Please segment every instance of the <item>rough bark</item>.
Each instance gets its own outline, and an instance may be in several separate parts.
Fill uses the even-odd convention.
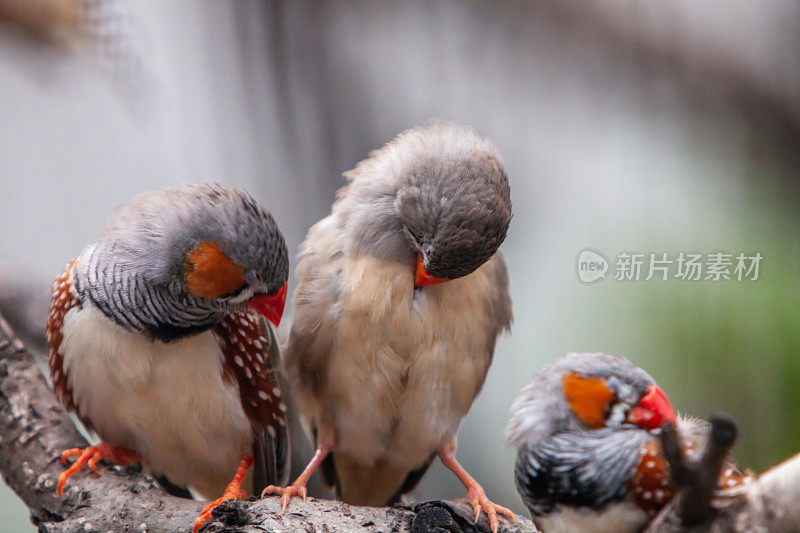
[[[6,481],[30,509],[32,522],[42,531],[184,532],[189,530],[203,503],[170,496],[152,480],[134,469],[100,466],[101,477],[84,470],[74,475],[66,485],[63,499],[58,497],[55,490],[58,476],[65,468],[57,459],[63,450],[87,445],[67,414],[54,397],[33,358],[13,333],[5,320],[0,315],[0,469]],[[341,502],[313,499],[292,501],[285,515],[281,516],[278,497],[271,497],[263,500],[231,501],[222,505],[202,531],[239,531],[243,532],[300,531],[422,532],[426,531],[477,532],[490,531],[485,515],[474,526],[471,508],[463,503],[436,501],[391,508],[373,508],[350,506]],[[517,524],[501,521],[500,532],[536,532],[535,526],[521,516]]]

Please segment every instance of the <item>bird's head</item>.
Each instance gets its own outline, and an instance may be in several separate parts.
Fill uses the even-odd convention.
[[[287,290],[286,282],[269,281],[272,271],[262,269],[263,265],[247,265],[247,261],[238,261],[231,258],[241,255],[234,251],[240,246],[228,246],[232,249],[227,255],[219,242],[211,239],[201,241],[186,254],[183,265],[186,290],[191,295],[227,306],[245,303],[263,315],[277,327],[280,323],[285,305]]]
[[[677,423],[675,413],[665,394],[648,374],[628,361],[604,354],[594,353],[574,353],[565,356],[543,368],[515,401],[507,433],[510,442],[532,441],[556,432],[579,428],[589,430],[627,426],[640,428],[648,431],[657,429],[665,422]]]
[[[470,128],[453,124],[434,123],[402,134],[394,142],[395,147],[404,149],[413,163],[406,166],[406,172],[397,190],[395,204],[408,245],[416,256],[415,285],[422,286],[435,284],[469,275],[492,257],[506,237],[512,214],[509,184],[498,154],[491,142],[480,137]]]
[[[140,330],[160,340],[171,340],[213,326],[224,314],[238,310],[247,305],[257,310],[275,325],[280,322],[286,298],[288,271],[288,251],[283,237],[271,214],[249,194],[233,187],[220,185],[186,185],[142,194],[123,206],[109,219],[98,241],[93,247],[80,283],[104,313],[130,329]]]
[[[584,373],[580,368],[561,374],[561,382],[564,397],[572,413],[586,428],[615,427],[625,424],[632,424],[650,430],[659,428],[663,422],[668,421],[675,424],[676,420],[674,412],[664,392],[650,380],[620,372],[618,368],[605,368],[596,373]]]
[[[182,261],[183,280],[187,292],[197,298],[204,299],[226,308],[246,304],[260,313],[277,327],[281,321],[287,294],[288,263],[286,245],[273,219],[259,204],[253,203],[250,210],[226,212],[218,226],[202,237],[193,236]]]

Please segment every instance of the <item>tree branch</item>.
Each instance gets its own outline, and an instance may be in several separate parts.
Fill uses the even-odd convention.
[[[721,416],[714,416],[711,421],[711,430],[700,459],[696,461],[691,461],[682,455],[678,432],[673,424],[668,424],[662,429],[661,442],[664,455],[670,465],[671,479],[677,490],[675,498],[676,513],[682,524],[693,525],[707,521],[713,513],[711,503],[715,494],[720,474],[731,449],[737,439],[737,425],[732,418]]]
[[[65,469],[57,459],[63,450],[87,445],[67,414],[56,400],[33,359],[0,314],[0,469],[6,481],[30,509],[32,522],[45,532],[78,531],[160,531],[177,532],[190,531],[194,519],[200,512],[202,503],[169,495],[151,479],[132,468],[103,467],[99,477],[87,472],[76,474],[66,485],[64,499],[59,498],[55,491],[58,475]],[[246,532],[282,531],[303,531],[422,532],[426,531],[455,532],[487,532],[490,528],[484,514],[474,526],[471,507],[462,503],[438,501],[388,508],[354,507],[341,502],[313,499],[292,501],[285,515],[281,516],[279,498],[273,497],[262,500],[230,501],[219,507],[202,531],[232,530]],[[520,517],[517,525],[501,519],[501,531],[525,533],[537,531],[533,523]]]
[[[695,462],[683,456],[675,427],[669,426],[662,430],[661,439],[663,452],[670,466],[671,476],[676,489],[676,496],[670,504],[661,511],[646,529],[644,533],[657,533],[700,532],[719,533],[731,531],[767,531],[771,533],[794,532],[800,530],[800,508],[797,504],[800,499],[800,454],[782,464],[775,467],[758,478],[747,481],[739,488],[716,491],[719,475],[737,436],[737,424],[729,417],[719,415],[712,418],[710,433],[701,457]]]

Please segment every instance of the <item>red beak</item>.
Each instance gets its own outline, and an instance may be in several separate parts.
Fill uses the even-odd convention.
[[[676,423],[676,417],[673,409],[662,389],[653,384],[636,406],[631,409],[628,416],[628,422],[641,426],[650,430],[658,428],[665,422],[671,422],[674,426]]]
[[[257,311],[270,321],[275,327],[279,326],[283,313],[285,305],[287,293],[287,284],[285,283],[279,290],[272,294],[263,295],[256,295],[245,303]]]
[[[416,286],[425,286],[437,284],[449,281],[447,278],[438,278],[431,275],[426,271],[423,265],[423,257],[421,253],[418,253],[418,259],[416,268],[415,283]]]

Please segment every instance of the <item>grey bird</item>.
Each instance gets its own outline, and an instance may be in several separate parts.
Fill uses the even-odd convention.
[[[191,487],[206,497],[224,494],[198,517],[195,530],[210,516],[210,509],[224,499],[241,496],[243,485],[260,491],[265,485],[284,482],[288,471],[288,436],[283,405],[274,370],[279,358],[277,343],[262,314],[277,326],[284,308],[289,259],[284,239],[272,216],[250,194],[224,185],[189,185],[141,194],[115,212],[106,223],[98,239],[70,263],[55,283],[47,330],[53,388],[62,403],[104,442],[84,449],[67,450],[61,458],[79,457],[59,478],[59,495],[67,479],[86,464],[94,470],[99,459],[122,464],[141,462],[170,487]],[[253,463],[253,475],[246,474]]]
[[[351,504],[380,506],[390,504],[414,488],[437,455],[463,481],[477,516],[485,510],[495,531],[498,511],[514,518],[512,512],[489,501],[481,487],[455,460],[456,432],[486,378],[498,335],[511,326],[512,312],[505,261],[498,249],[506,236],[512,213],[508,180],[495,146],[470,128],[450,123],[434,122],[406,131],[345,174],[349,183],[339,191],[330,215],[312,227],[301,249],[293,324],[282,360],[304,429],[316,446],[316,454],[304,472],[290,487],[268,487],[265,493],[281,493],[284,509],[293,495],[305,496],[307,479],[320,464],[325,480],[336,488],[338,497]]]
[[[686,455],[691,458],[700,452],[707,436],[707,422],[689,418],[677,418],[665,394],[647,373],[626,360],[600,353],[572,353],[544,367],[522,391],[512,406],[512,415],[506,431],[509,443],[518,446],[515,478],[517,489],[537,526],[545,532],[634,533],[642,530],[653,516],[673,498],[673,492],[668,466],[662,455],[656,434],[663,422],[677,424]],[[730,488],[745,482],[746,477],[730,464],[722,473],[719,487]]]

